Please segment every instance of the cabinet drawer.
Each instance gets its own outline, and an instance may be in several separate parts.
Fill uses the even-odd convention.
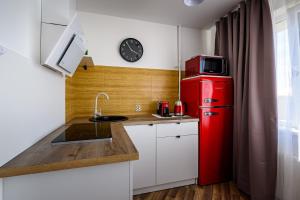
[[[169,137],[181,135],[197,135],[198,133],[198,122],[187,122],[183,123],[177,123],[159,124],[157,126],[157,137]]]
[[[173,137],[158,138],[157,141],[157,184],[162,184],[191,179],[197,178],[198,174],[198,135],[191,135],[187,136]]]

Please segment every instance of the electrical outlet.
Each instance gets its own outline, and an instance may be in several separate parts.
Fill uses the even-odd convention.
[[[140,104],[136,104],[135,109],[136,112],[141,112],[142,110],[142,106]]]

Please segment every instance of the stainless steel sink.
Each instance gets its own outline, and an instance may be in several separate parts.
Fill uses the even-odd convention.
[[[89,120],[93,122],[111,122],[124,121],[128,120],[128,118],[124,116],[110,115],[106,116],[103,116],[91,117]]]

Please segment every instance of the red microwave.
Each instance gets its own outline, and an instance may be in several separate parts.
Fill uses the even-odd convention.
[[[188,59],[185,63],[185,76],[188,77],[200,75],[211,75],[226,76],[230,75],[228,70],[226,61],[224,57],[218,56],[207,56],[199,55],[195,57],[194,57],[189,60]]]

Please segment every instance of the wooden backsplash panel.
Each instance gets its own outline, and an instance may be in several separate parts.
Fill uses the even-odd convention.
[[[65,91],[66,95],[65,93],[66,102],[65,100],[66,108],[65,106],[66,112],[66,120],[69,119],[69,120],[72,119],[75,114],[75,113],[73,109],[73,103],[75,99],[75,96],[73,90],[72,79],[68,78],[66,80],[66,89]]]
[[[76,117],[84,117],[93,115],[96,94],[100,92],[105,92],[109,95],[110,99],[109,101],[105,101],[102,96],[98,103],[102,109],[102,114],[107,115],[119,114],[122,115],[145,114],[155,113],[156,107],[156,101],[161,100],[167,100],[170,102],[171,110],[173,110],[174,103],[178,97],[178,72],[171,70],[146,69],[136,68],[111,67],[97,66],[86,69],[80,68],[78,69],[72,78],[67,78],[66,83],[66,120],[68,121]],[[135,112],[135,105],[139,103],[142,107],[142,112]]]

